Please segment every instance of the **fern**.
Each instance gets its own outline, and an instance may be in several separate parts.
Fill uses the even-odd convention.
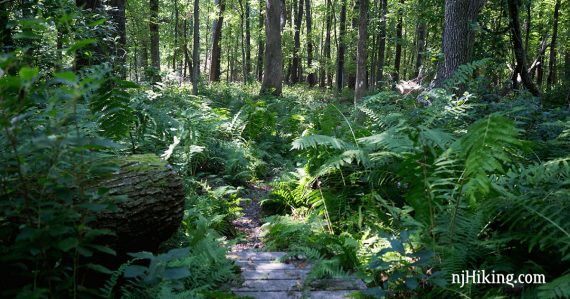
[[[128,133],[135,121],[134,111],[129,104],[131,96],[126,90],[130,88],[135,88],[139,86],[131,82],[117,79],[113,77],[109,77],[92,98],[90,104],[91,110],[96,114],[99,125],[102,131],[103,135],[117,139],[123,137]]]

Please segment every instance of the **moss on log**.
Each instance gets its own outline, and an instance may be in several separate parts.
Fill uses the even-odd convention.
[[[182,179],[174,172],[171,166],[154,155],[133,155],[119,162],[120,171],[112,177],[97,184],[98,186],[108,188],[111,196],[127,196],[126,200],[117,203],[117,209],[112,211],[104,211],[97,214],[96,227],[112,230],[117,235],[109,243],[120,253],[142,251],[155,251],[159,244],[169,238],[178,228],[182,220],[184,211],[184,195]]]

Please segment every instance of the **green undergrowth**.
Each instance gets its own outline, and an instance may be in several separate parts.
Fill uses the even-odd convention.
[[[231,223],[243,214],[238,203],[248,200],[245,190],[260,181],[269,181],[273,191],[260,201],[265,218],[264,239],[267,249],[288,251],[290,255],[309,258],[314,264],[310,279],[356,275],[370,287],[363,296],[398,298],[496,297],[559,298],[570,297],[570,269],[569,184],[570,112],[555,99],[559,90],[546,95],[542,101],[519,92],[488,103],[477,89],[454,95],[454,85],[412,96],[402,96],[391,91],[380,91],[353,105],[349,98],[316,88],[286,87],[281,98],[257,96],[258,84],[202,86],[199,96],[193,96],[189,87],[172,84],[138,85],[117,79],[108,65],[97,65],[79,73],[65,72],[48,75],[26,66],[1,78],[0,125],[2,129],[0,160],[2,205],[0,250],[5,271],[21,273],[1,282],[3,297],[204,298],[228,298],[227,286],[239,281],[239,268],[226,258],[227,248],[242,238]],[[114,270],[89,260],[95,254],[114,256],[117,252],[97,242],[111,232],[91,227],[94,220],[86,211],[112,210],[114,199],[104,187],[94,190],[88,183],[117,173],[119,164],[132,161],[156,163],[155,155],[167,162],[183,178],[186,195],[185,216],[179,231],[156,252],[140,252],[129,255],[130,260]],[[544,273],[546,285],[470,285],[463,288],[451,282],[451,276],[465,270],[494,270],[500,273]],[[85,274],[94,271],[105,277],[103,284],[91,280]],[[16,63],[10,58],[3,58],[0,67]]]

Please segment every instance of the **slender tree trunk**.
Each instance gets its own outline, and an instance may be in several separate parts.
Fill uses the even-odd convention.
[[[210,47],[209,48],[210,43],[209,38],[210,34],[206,34],[206,51],[205,55],[206,59],[204,61],[204,68],[203,72],[206,73],[207,73],[207,67],[210,61],[211,61],[210,52],[209,53]],[[206,32],[210,33],[210,7],[208,4],[208,9],[206,15]]]
[[[159,27],[158,23],[159,1],[157,0],[150,0],[150,24],[149,22],[150,39],[151,63],[152,67],[156,69],[155,71],[160,71],[160,63],[159,40]],[[153,78],[153,81],[157,79],[158,78]]]
[[[148,40],[144,40],[143,43],[141,50],[141,59],[140,57],[141,63],[140,63],[142,71],[142,76],[143,80],[149,80],[149,78],[147,78],[148,60]]]
[[[366,59],[367,61],[366,52],[367,26],[368,0],[360,0],[359,11],[358,37],[357,54],[357,60],[356,79],[354,101],[355,106],[363,95],[366,88]]]
[[[553,29],[553,33],[550,47],[549,68],[549,74],[547,80],[547,88],[550,89],[556,82],[556,61],[557,59],[556,46],[558,30],[559,10],[561,5],[561,1],[557,0],[555,6],[554,14]]]
[[[212,26],[212,45],[210,67],[210,71],[209,78],[210,82],[216,82],[220,81],[221,71],[221,41],[222,35],[223,15],[225,8],[225,4],[224,0],[215,0],[215,6],[219,9],[217,18],[214,22]]]
[[[159,80],[160,64],[159,39],[159,26],[158,22],[159,2],[158,0],[149,0],[150,14],[149,24],[150,40],[150,58],[152,70],[151,73],[152,75],[148,78],[146,78],[152,82],[155,82]]]
[[[193,61],[192,76],[192,80],[193,94],[196,95],[198,94],[198,86],[200,75],[200,36],[199,32],[200,26],[199,22],[200,18],[199,5],[199,0],[194,0],[193,17]]]
[[[260,83],[261,82],[263,77],[263,70],[264,66],[263,65],[264,51],[263,28],[264,19],[263,14],[263,0],[259,0],[259,7],[258,30],[258,41],[257,64],[257,79]]]
[[[522,36],[520,26],[518,6],[517,0],[508,0],[508,6],[510,17],[510,25],[513,44],[516,62],[516,65],[514,77],[515,79],[513,83],[516,83],[516,74],[517,72],[521,75],[522,83],[533,95],[538,96],[540,95],[540,92],[531,80],[527,70],[526,61],[526,54],[522,42]]]
[[[398,10],[398,21],[396,27],[396,49],[394,63],[394,71],[392,77],[395,82],[398,83],[400,79],[400,70],[402,50],[402,41],[403,19],[402,17],[403,13],[403,8],[401,7]],[[400,0],[401,6],[403,6],[405,0]]]
[[[532,0],[529,0],[529,2],[526,6],[526,12],[525,29],[526,33],[525,34],[525,50],[528,54],[529,52],[529,41],[531,29],[531,20],[532,22],[531,16]]]
[[[176,71],[176,59],[178,47],[178,43],[179,25],[179,18],[178,1],[174,0],[175,19],[174,34],[174,41],[173,54],[172,63],[173,71],[177,72]]]
[[[300,59],[299,55],[300,45],[300,35],[303,13],[303,0],[293,0],[295,18],[294,23],[294,39],[293,58],[291,74],[291,83],[295,84],[299,82],[300,78]]]
[[[339,30],[338,42],[337,55],[337,74],[336,78],[337,82],[337,91],[341,92],[344,84],[344,71],[345,49],[345,43],[346,21],[346,11],[347,5],[346,0],[341,0],[341,6],[339,22],[340,27]]]
[[[245,61],[246,67],[246,82],[249,82],[251,78],[250,79],[251,69],[251,35],[250,14],[251,8],[249,0],[246,0],[245,7],[245,35],[246,33],[245,40],[245,50],[246,54],[245,57],[246,63]]]
[[[117,71],[118,75],[122,78],[126,78],[126,60],[127,56],[126,45],[126,28],[125,5],[125,0],[111,0],[110,3],[111,9],[109,13],[112,20],[116,27],[119,38],[115,47],[114,48],[113,54],[116,58],[115,65],[117,67]]]
[[[322,68],[326,77],[326,84],[324,75],[321,82],[321,87],[328,86],[332,86],[332,74],[330,70],[329,66],[331,59],[331,4],[331,0],[326,0],[326,29],[324,45],[324,59],[322,59],[323,63]]]
[[[378,83],[383,81],[383,72],[385,61],[386,36],[386,24],[387,20],[386,18],[388,11],[387,0],[381,0],[381,7],[380,11],[381,11],[379,28],[378,41],[378,54],[377,52],[378,60],[378,67],[376,71],[376,79]]]
[[[267,45],[266,50],[263,80],[260,93],[263,94],[269,93],[279,97],[282,92],[283,62],[281,40],[281,24],[282,4],[280,0],[266,0],[266,39]]]
[[[238,3],[240,7],[240,31],[241,47],[241,52],[242,72],[243,82],[246,83],[248,82],[248,74],[246,58],[246,50],[245,39],[244,37],[246,33],[245,26],[245,21],[246,17],[245,10],[244,6],[241,0]],[[247,0],[244,1],[247,3]]]
[[[423,64],[423,59],[424,53],[426,49],[426,39],[427,25],[424,19],[422,14],[420,14],[419,19],[417,26],[417,30],[416,34],[417,38],[416,47],[416,58],[414,76],[416,79],[420,74],[420,70]],[[421,7],[426,3],[421,0],[419,2],[420,9],[424,7]]]
[[[314,86],[316,83],[316,75],[312,69],[313,51],[312,28],[312,21],[311,4],[311,0],[305,0],[306,6],[306,15],[307,37],[307,65],[309,69],[309,73],[307,77],[307,82],[310,86]]]
[[[469,62],[471,57],[474,41],[474,31],[471,24],[475,22],[479,13],[486,0],[445,0],[445,6],[444,27],[442,47],[444,58],[438,65],[437,77],[435,83],[435,87],[442,87],[444,83],[457,69],[461,65]]]

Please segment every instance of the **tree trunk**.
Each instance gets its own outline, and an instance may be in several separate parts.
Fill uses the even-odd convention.
[[[150,20],[149,24],[150,36],[151,65],[158,73],[160,70],[160,63],[159,40],[159,27],[158,23],[159,1],[157,0],[150,0]],[[153,78],[154,81],[157,78]]]
[[[178,47],[178,37],[179,31],[178,33],[179,27],[179,18],[178,1],[174,0],[175,19],[174,34],[174,45],[173,50],[172,67],[174,72],[176,72],[176,59]]]
[[[245,7],[245,50],[246,54],[245,56],[246,76],[245,81],[248,82],[250,81],[251,67],[251,34],[250,15],[251,7],[249,1],[250,0],[246,0]]]
[[[300,35],[303,13],[303,0],[293,0],[295,20],[294,21],[294,38],[293,59],[291,73],[291,83],[295,84],[299,82],[300,76],[300,59],[299,55],[300,45]]]
[[[125,5],[125,0],[111,0],[110,3],[111,9],[109,13],[112,21],[115,25],[119,38],[116,45],[113,50],[113,54],[116,60],[114,64],[117,70],[118,75],[122,78],[126,78],[126,60],[127,56],[126,45],[126,28]]]
[[[527,70],[526,61],[526,53],[523,47],[522,40],[522,36],[520,26],[518,6],[517,0],[508,0],[508,6],[510,17],[509,21],[510,25],[513,44],[516,62],[515,75],[514,73],[515,82],[516,84],[516,76],[517,72],[520,74],[523,84],[533,95],[538,96],[540,95],[540,92],[531,80]]]
[[[332,74],[329,67],[330,62],[331,58],[331,7],[331,0],[326,0],[326,29],[324,45],[324,54],[323,52],[324,59],[322,59],[323,63],[322,67],[324,74],[326,77],[326,84],[324,76],[321,80],[321,87],[328,86],[332,86]]]
[[[420,14],[419,19],[417,26],[416,37],[417,35],[416,50],[416,58],[414,76],[417,79],[420,74],[420,70],[423,64],[423,59],[424,53],[426,49],[426,37],[427,25],[424,19],[422,14]],[[419,5],[421,9],[424,4],[424,2],[420,0]]]
[[[128,196],[127,200],[116,203],[117,209],[113,211],[105,210],[97,214],[96,227],[108,229],[115,233],[116,237],[112,238],[113,246],[119,253],[157,250],[159,244],[169,238],[178,228],[182,220],[184,212],[184,193],[182,179],[173,171],[171,167],[154,155],[138,155],[127,157],[119,172],[111,178],[98,183],[96,187],[104,187],[109,189],[109,196]]]
[[[396,84],[399,82],[400,78],[401,54],[402,56],[402,42],[403,20],[402,16],[403,14],[403,8],[404,0],[400,0],[401,7],[398,10],[398,21],[396,27],[396,49],[394,63],[394,71],[392,77]]]
[[[257,65],[257,79],[260,83],[261,82],[263,77],[263,67],[264,69],[263,63],[264,51],[263,30],[263,25],[264,21],[263,12],[263,0],[259,0],[259,6],[258,29],[258,42]]]
[[[561,1],[557,0],[555,5],[553,25],[553,33],[550,47],[549,68],[549,74],[547,80],[547,88],[550,89],[556,82],[556,62],[557,58],[556,53],[556,46],[558,29],[559,11],[561,5]]]
[[[266,47],[265,62],[263,80],[260,93],[263,94],[272,94],[276,96],[281,96],[282,91],[283,63],[281,41],[281,23],[282,5],[281,0],[266,0]]]
[[[526,33],[525,34],[525,50],[528,54],[529,52],[529,41],[531,29],[531,20],[532,22],[531,16],[532,0],[529,0],[529,2],[526,6],[526,12],[525,29]]]
[[[345,43],[346,21],[346,12],[347,0],[341,0],[341,6],[339,22],[339,34],[338,38],[337,59],[337,76],[336,74],[337,91],[341,93],[344,83],[344,71],[345,49]]]
[[[363,95],[366,88],[366,59],[367,61],[366,52],[367,26],[368,0],[360,0],[359,11],[358,38],[357,53],[357,57],[356,82],[355,87],[354,104],[356,105]]]
[[[194,0],[193,17],[193,61],[192,76],[192,80],[193,94],[196,95],[198,94],[198,86],[200,75],[200,36],[199,32],[200,26],[199,21],[200,17],[199,8],[199,0]]]
[[[219,9],[217,18],[214,22],[212,26],[212,45],[210,67],[210,71],[209,78],[210,82],[216,82],[220,81],[221,71],[221,41],[222,35],[223,15],[225,8],[225,4],[224,0],[215,0],[215,4]]]
[[[379,28],[378,43],[378,51],[377,55],[378,63],[378,67],[376,71],[376,81],[379,82],[383,81],[383,72],[385,61],[386,32],[386,23],[387,21],[386,16],[388,12],[387,0],[381,0],[381,11]]]
[[[306,6],[306,15],[307,37],[307,66],[309,69],[309,73],[307,76],[307,82],[311,87],[315,85],[316,81],[315,73],[312,69],[313,52],[312,29],[312,21],[311,4],[311,0],[305,0]]]
[[[459,66],[470,61],[472,51],[474,43],[474,32],[471,28],[471,24],[475,22],[479,13],[486,0],[445,0],[445,6],[444,27],[442,47],[444,56],[443,61],[440,61],[438,65],[437,77],[435,83],[435,87],[442,87],[444,82],[456,71]]]

